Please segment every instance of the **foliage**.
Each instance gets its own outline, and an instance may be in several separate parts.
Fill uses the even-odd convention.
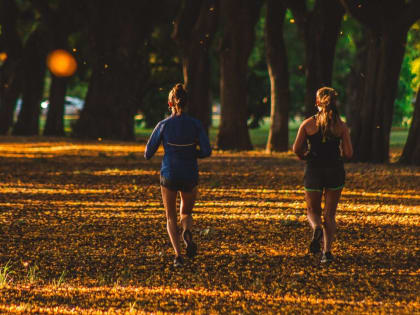
[[[414,110],[413,105],[416,91],[419,85],[419,80],[418,69],[415,68],[420,59],[420,46],[419,23],[415,23],[408,33],[406,51],[401,68],[399,84],[395,104],[393,123],[394,126],[407,126],[411,120],[411,117]]]
[[[337,240],[332,248],[337,260],[328,266],[319,266],[319,258],[306,254],[312,231],[307,222],[302,184],[303,164],[290,153],[270,154],[255,151],[242,153],[215,152],[211,158],[200,161],[200,196],[194,210],[194,236],[199,246],[199,255],[192,261],[187,259],[185,268],[175,270],[172,266],[173,253],[165,228],[166,222],[158,185],[161,153],[150,161],[143,160],[144,143],[92,142],[73,142],[69,140],[46,140],[3,137],[0,146],[0,192],[3,197],[0,207],[0,266],[4,266],[9,259],[15,273],[12,284],[0,288],[0,313],[123,313],[127,312],[208,313],[404,313],[419,313],[418,286],[419,184],[420,168],[395,165],[347,164],[347,181],[337,213],[338,229]],[[37,265],[37,274],[38,279],[31,284],[26,281],[27,267]],[[59,287],[54,282],[66,269],[65,282]]]

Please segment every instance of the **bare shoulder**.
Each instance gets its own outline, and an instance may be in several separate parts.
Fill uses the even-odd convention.
[[[313,117],[311,117],[306,119],[301,123],[301,127],[304,128],[312,127],[315,123],[316,125],[315,119],[314,121]]]
[[[339,127],[341,136],[344,136],[345,133],[349,132],[349,129],[347,125],[343,120],[339,119]]]

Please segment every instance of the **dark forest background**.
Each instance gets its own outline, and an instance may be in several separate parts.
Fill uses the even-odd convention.
[[[409,128],[408,137],[399,162],[420,165],[420,31],[420,1],[342,0],[162,0],[156,1],[136,0],[0,0],[0,134],[66,136],[66,106],[70,99],[79,100],[77,118],[71,120],[70,135],[78,138],[134,140],[136,123],[150,129],[168,113],[166,103],[169,90],[176,82],[185,82],[190,96],[189,113],[201,120],[208,131],[217,112],[217,147],[223,150],[252,150],[249,129],[258,127],[269,118],[270,129],[266,147],[267,151],[285,151],[289,150],[289,124],[314,114],[315,91],[322,86],[333,86],[339,93],[341,113],[350,127],[355,150],[354,161],[383,163],[388,162],[391,127]],[[58,49],[65,49],[73,55],[78,65],[76,73],[68,78],[52,75],[46,64],[47,54]]]

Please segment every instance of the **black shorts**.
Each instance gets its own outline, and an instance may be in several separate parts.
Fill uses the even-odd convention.
[[[198,185],[197,181],[174,180],[171,180],[166,178],[162,176],[160,176],[160,185],[167,188],[168,189],[173,191],[192,192],[194,188]]]
[[[313,167],[306,165],[304,175],[304,186],[306,191],[317,191],[321,192],[325,189],[332,190],[338,190],[343,188],[345,181],[345,173],[344,166],[342,165],[335,167]]]

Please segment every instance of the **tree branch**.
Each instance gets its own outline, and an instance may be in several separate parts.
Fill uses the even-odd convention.
[[[418,0],[413,0],[404,6],[406,7],[404,8],[402,13],[399,18],[400,23],[405,27],[408,29],[418,20],[420,19],[420,1]]]
[[[367,27],[373,29],[379,29],[380,25],[380,16],[383,14],[381,10],[382,6],[380,2],[369,0],[364,0],[366,1],[360,0],[357,1],[353,0],[340,0],[343,6],[347,12],[361,23]]]
[[[203,3],[203,0],[185,0],[184,5],[179,14],[175,22],[174,26],[174,30],[172,34],[172,38],[180,42],[188,40],[191,33],[191,31],[195,24],[199,16],[201,7]]]

